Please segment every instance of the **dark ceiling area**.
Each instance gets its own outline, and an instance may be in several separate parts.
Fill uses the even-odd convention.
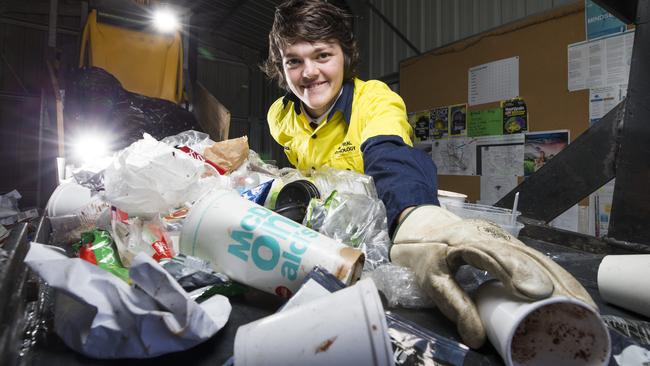
[[[172,0],[164,2],[180,11],[190,15],[190,28],[198,34],[215,35],[257,51],[262,51],[266,49],[268,44],[268,33],[272,25],[275,8],[282,0]],[[136,24],[145,24],[147,17],[155,7],[151,2],[145,1],[151,5],[142,5],[143,1],[123,0],[92,0],[87,2],[89,10],[95,8],[108,19],[121,25],[125,25],[126,20],[134,20]],[[0,7],[0,16],[6,21],[18,23],[28,23],[45,27],[49,24],[50,0],[33,0],[27,1],[7,0]],[[81,15],[83,2],[79,0],[57,0],[58,16],[57,28],[61,31],[78,32],[81,27]]]
[[[283,0],[171,0],[161,1],[131,0],[91,0],[86,2],[88,9],[98,9],[106,14],[135,20],[144,24],[148,15],[156,7],[156,3],[176,7],[179,12],[190,15],[190,28],[197,34],[222,37],[227,40],[244,46],[258,52],[265,53],[268,46],[268,34],[272,25],[275,9]],[[51,0],[30,0],[26,2],[17,0],[6,0],[0,7],[0,15],[6,20],[11,20],[37,23],[43,26],[48,25]],[[78,31],[81,26],[81,14],[84,2],[77,0],[56,0],[58,11],[58,28],[63,30]],[[335,0],[330,2],[350,10],[345,0]]]
[[[258,51],[264,52],[268,46],[268,34],[272,26],[275,8],[282,0],[205,0],[201,1],[186,1],[186,3],[199,3],[189,8],[192,12],[192,27],[196,27],[200,30],[212,35],[216,35]]]
[[[177,0],[173,2],[188,9],[192,12],[192,25],[201,29],[256,50],[264,52],[268,46],[268,34],[272,25],[276,6],[280,4],[285,0],[202,0],[198,1],[186,0]],[[350,9],[344,0],[330,2],[338,6]]]
[[[182,22],[189,22],[189,29],[194,35],[207,36],[217,36],[259,52],[264,52],[268,46],[268,34],[273,22],[275,7],[284,0],[170,0],[164,2],[164,5],[171,7],[183,18]],[[100,15],[105,14],[104,20],[109,21],[110,16],[115,16],[111,21],[120,22],[117,17],[135,20],[145,25],[148,15],[162,3],[156,4],[147,1],[148,5],[142,5],[132,0],[94,0],[89,2],[89,7],[98,9]]]

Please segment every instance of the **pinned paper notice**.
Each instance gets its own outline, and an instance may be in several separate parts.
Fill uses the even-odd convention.
[[[470,68],[468,76],[468,97],[469,105],[475,105],[493,102],[515,98],[519,96],[519,56],[492,62]]]
[[[474,138],[460,137],[456,138],[434,140],[432,144],[432,158],[436,165],[438,170],[438,174],[443,175],[476,175],[476,142]]]
[[[625,33],[604,37],[593,41],[576,43],[568,45],[568,91],[574,91],[589,88],[597,88],[609,86],[615,86],[628,83],[629,74],[634,40],[634,29]]]

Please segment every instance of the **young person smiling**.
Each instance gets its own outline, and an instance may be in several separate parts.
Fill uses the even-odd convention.
[[[363,81],[357,78],[356,67],[359,61],[359,54],[352,30],[351,16],[343,10],[325,1],[317,0],[288,0],[277,7],[273,26],[269,36],[269,55],[262,68],[271,79],[275,79],[288,93],[270,106],[267,117],[272,136],[283,147],[290,162],[300,170],[318,169],[323,166],[352,170],[372,176],[379,196],[386,206],[389,229],[393,233],[400,216],[413,207],[424,204],[438,204],[436,167],[428,155],[411,147],[411,130],[403,100],[385,84],[377,80]]]

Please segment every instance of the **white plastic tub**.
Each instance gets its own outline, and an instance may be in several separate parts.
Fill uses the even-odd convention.
[[[446,209],[464,219],[480,219],[493,222],[497,224],[514,236],[518,236],[519,232],[524,226],[523,224],[516,221],[512,224],[512,210],[493,206],[478,204],[454,202],[446,205]],[[521,214],[518,210],[515,213],[515,219]]]
[[[468,196],[464,194],[460,193],[443,190],[438,190],[438,199],[441,207],[445,208],[449,205],[457,204],[461,204],[466,201]]]

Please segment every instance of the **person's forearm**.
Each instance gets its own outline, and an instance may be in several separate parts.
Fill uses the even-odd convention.
[[[386,207],[389,231],[392,234],[401,218],[408,212],[409,208],[424,204],[431,204],[438,205],[436,167],[430,157],[421,151],[416,150],[405,144],[399,136],[377,136],[367,140],[361,147],[363,153],[365,173],[373,177],[379,197]]]

